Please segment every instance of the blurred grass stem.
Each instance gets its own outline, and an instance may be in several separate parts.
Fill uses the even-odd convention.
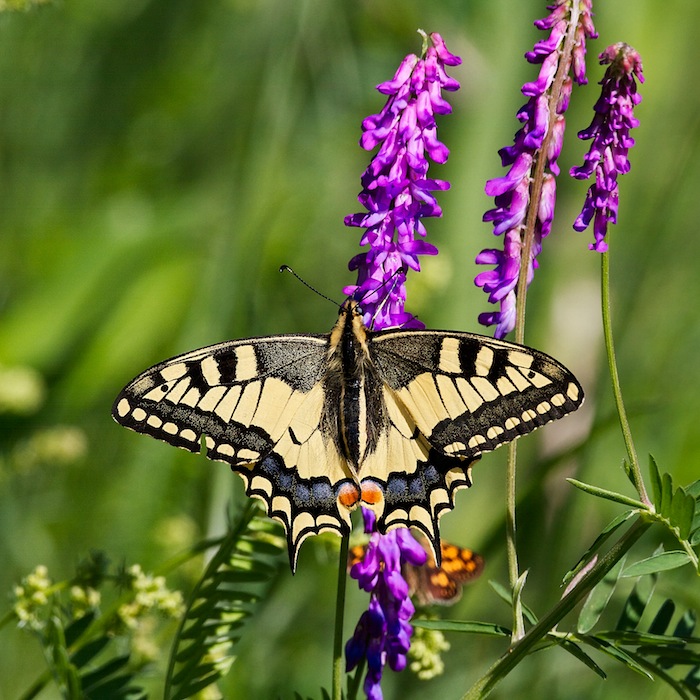
[[[613,393],[616,407],[630,465],[630,476],[641,499],[648,507],[653,508],[645,487],[636,450],[634,445],[630,427],[623,401],[617,366],[613,339],[611,315],[610,294],[609,253],[604,251],[601,255],[601,300],[603,328],[605,345]]]
[[[333,700],[342,700],[343,658],[343,631],[344,613],[347,579],[347,568],[349,545],[349,534],[342,537],[339,553],[338,575],[333,649],[332,694]]]

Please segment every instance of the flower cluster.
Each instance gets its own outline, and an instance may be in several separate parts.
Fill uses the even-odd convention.
[[[377,86],[378,92],[390,96],[381,112],[366,118],[362,124],[363,133],[360,144],[366,151],[380,147],[361,178],[363,188],[358,199],[368,212],[346,216],[345,225],[367,228],[359,243],[370,247],[350,260],[349,268],[358,272],[357,284],[345,288],[344,292],[362,301],[366,323],[377,328],[399,325],[406,327],[422,327],[421,323],[404,311],[406,274],[409,269],[420,270],[419,255],[435,255],[438,249],[425,241],[426,231],[421,219],[443,214],[432,192],[449,188],[449,182],[427,178],[428,157],[437,163],[445,163],[450,151],[437,139],[435,115],[451,113],[451,106],[441,95],[441,90],[455,91],[460,84],[446,74],[445,66],[458,66],[462,60],[448,51],[441,36],[435,32],[428,36],[421,32],[424,38],[423,59],[411,54],[402,61],[393,79]]]
[[[425,550],[406,528],[400,528],[383,535],[373,531],[364,558],[352,566],[350,576],[358,580],[359,587],[371,594],[369,608],[362,615],[357,625],[353,636],[346,644],[346,671],[354,669],[362,658],[366,658],[368,667],[363,687],[368,700],[379,700],[383,697],[380,685],[383,669],[386,664],[394,671],[402,671],[406,665],[412,631],[409,621],[415,610],[409,594],[409,586],[401,571],[402,564],[407,563],[416,566],[424,565],[427,557]],[[371,532],[374,528],[372,511],[363,510],[367,530]]]
[[[450,645],[440,630],[418,627],[413,637],[409,656],[411,661],[410,668],[420,680],[429,680],[443,673],[444,665],[441,654],[450,649]]]
[[[78,619],[99,607],[101,600],[101,593],[97,590],[89,586],[73,585],[70,589],[70,597],[71,611],[73,619]]]
[[[146,614],[152,611],[158,611],[169,617],[177,617],[183,613],[183,600],[180,591],[171,591],[166,587],[164,577],[144,574],[139,564],[135,564],[128,569],[127,573],[131,589],[134,594],[133,600],[120,606],[118,612],[119,620],[128,628],[135,629],[138,625],[138,620]]]
[[[494,235],[504,235],[503,249],[485,249],[476,258],[477,264],[494,265],[493,269],[480,273],[474,280],[489,295],[488,302],[501,305],[499,310],[480,314],[479,322],[487,326],[496,325],[494,336],[501,339],[515,327],[516,288],[522,266],[526,264],[527,284],[532,281],[543,239],[551,231],[556,195],[555,177],[559,174],[557,160],[561,150],[565,127],[565,118],[573,83],[586,84],[585,65],[586,39],[597,37],[591,18],[591,0],[557,0],[549,7],[550,15],[534,23],[537,29],[550,30],[548,38],[539,42],[524,56],[529,63],[542,65],[537,80],[524,84],[522,91],[528,100],[516,116],[523,125],[515,135],[514,144],[499,151],[503,167],[510,167],[505,176],[489,180],[485,188],[486,194],[495,198],[495,207],[485,213],[483,219],[492,222]],[[532,239],[529,246],[525,245],[526,230],[530,225]],[[524,251],[529,248],[528,260],[523,260]]]
[[[590,249],[601,253],[606,251],[608,246],[605,240],[609,223],[616,224],[618,205],[618,175],[627,173],[630,168],[628,151],[634,144],[634,140],[629,134],[631,128],[637,127],[639,123],[633,114],[634,108],[641,101],[635,78],[644,83],[641,57],[631,46],[621,42],[608,47],[599,56],[601,65],[610,64],[601,83],[602,87],[601,95],[594,107],[595,115],[589,127],[579,132],[578,137],[585,140],[593,139],[582,166],[571,168],[570,175],[577,179],[588,179],[595,171],[595,182],[589,189],[582,209],[573,226],[576,231],[584,231],[593,219],[594,242],[589,245]]]
[[[14,588],[14,603],[13,610],[18,620],[19,626],[35,630],[40,629],[44,624],[42,613],[47,609],[50,602],[52,582],[48,575],[48,568],[43,565],[39,565],[23,579],[21,583]]]
[[[425,241],[426,231],[421,219],[443,214],[432,192],[449,188],[449,182],[427,178],[428,157],[437,163],[445,163],[450,151],[437,139],[435,115],[451,113],[451,108],[441,95],[442,90],[455,91],[460,84],[446,74],[445,66],[458,66],[462,60],[448,51],[441,35],[421,33],[424,39],[422,58],[410,54],[404,59],[393,78],[376,88],[389,97],[382,111],[365,119],[360,145],[367,150],[379,148],[362,177],[362,190],[358,199],[368,212],[346,216],[345,225],[366,228],[359,244],[370,248],[351,259],[349,269],[357,271],[357,283],[343,290],[362,302],[365,323],[376,330],[392,326],[423,327],[420,322],[404,310],[407,269],[420,270],[419,255],[437,254],[437,248]],[[382,535],[376,532],[373,512],[363,508],[366,532],[373,534],[364,559],[352,567],[351,576],[357,579],[361,588],[371,594],[369,608],[361,617],[353,636],[346,645],[347,670],[352,670],[363,658],[367,658],[368,667],[364,688],[369,700],[379,700],[382,696],[380,681],[386,663],[397,672],[406,666],[412,628],[409,622],[414,610],[409,594],[409,587],[401,572],[403,561],[422,566],[426,557],[424,549],[404,527]]]

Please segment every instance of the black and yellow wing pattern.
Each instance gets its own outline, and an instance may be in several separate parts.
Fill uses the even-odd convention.
[[[427,536],[439,560],[438,518],[453,507],[455,491],[471,485],[470,468],[480,455],[579,408],[584,394],[576,378],[555,359],[530,348],[465,332],[397,329],[373,332],[365,328],[356,302],[345,302],[330,334],[269,336],[221,343],[175,357],[145,371],[124,388],[114,403],[113,416],[119,424],[197,453],[203,439],[209,459],[227,462],[244,479],[247,495],[262,499],[269,515],[284,524],[293,569],[304,538],[327,530],[343,535],[350,530],[350,512],[360,504],[375,511],[380,532],[400,526],[415,526]]]

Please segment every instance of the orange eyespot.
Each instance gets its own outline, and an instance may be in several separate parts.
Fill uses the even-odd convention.
[[[346,482],[339,487],[337,493],[337,497],[340,504],[349,509],[354,509],[360,501],[360,490],[356,484],[348,482]]]
[[[371,480],[366,479],[361,482],[362,491],[361,492],[361,497],[362,501],[370,505],[374,505],[379,503],[384,499],[383,491],[377,483]]]

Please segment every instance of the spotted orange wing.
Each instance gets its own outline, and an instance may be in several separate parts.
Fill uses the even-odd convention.
[[[418,604],[425,606],[434,604],[445,605],[452,605],[461,598],[463,585],[480,577],[484,567],[484,560],[482,556],[470,549],[461,547],[444,541],[441,542],[441,565],[437,564],[429,544],[425,537],[419,535],[417,538],[427,553],[426,563],[422,566],[416,566],[406,563],[402,564],[402,574],[408,583],[410,594]],[[363,559],[367,546],[357,545],[350,548],[348,560],[348,569]]]

